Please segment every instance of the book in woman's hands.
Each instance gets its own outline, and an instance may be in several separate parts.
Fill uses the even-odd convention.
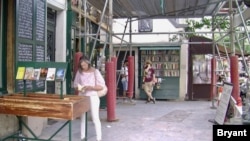
[[[86,91],[84,89],[85,86],[78,84],[77,87],[78,91],[82,92]]]

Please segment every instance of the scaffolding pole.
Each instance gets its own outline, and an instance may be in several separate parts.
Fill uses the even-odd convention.
[[[90,57],[90,61],[92,61],[92,59],[95,48],[97,40],[96,39],[97,39],[101,28],[101,24],[103,20],[104,14],[105,13],[108,1],[109,0],[106,0],[105,3],[104,7],[102,12],[100,21],[98,25],[98,29],[96,35],[96,36],[91,52]],[[112,29],[111,27],[110,29]]]

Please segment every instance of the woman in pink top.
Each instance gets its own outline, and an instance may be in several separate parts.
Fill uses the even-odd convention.
[[[79,91],[79,95],[85,96],[89,96],[90,98],[90,106],[92,119],[95,126],[96,136],[97,141],[100,141],[102,137],[101,126],[100,118],[99,117],[99,111],[100,101],[97,91],[102,90],[105,85],[105,82],[99,70],[95,69],[96,68],[91,67],[91,64],[89,60],[86,56],[83,56],[80,58],[78,70],[76,73],[76,75],[74,81],[74,86],[77,90],[78,85],[80,85],[84,87],[80,90]],[[86,133],[85,124],[86,118],[85,113],[81,115],[81,140],[85,140],[85,131]]]

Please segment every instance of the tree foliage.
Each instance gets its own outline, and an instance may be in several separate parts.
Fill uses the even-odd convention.
[[[186,20],[187,25],[189,25],[185,28],[185,32],[187,32],[186,37],[187,38],[188,38],[197,34],[196,32],[197,30],[206,29],[210,29],[212,32],[212,20],[213,19],[204,17],[205,18],[199,19],[201,20],[190,19]],[[230,22],[229,17],[226,17],[218,16],[214,18],[214,31],[229,31],[230,26]],[[246,52],[250,52],[250,49],[249,44],[244,44],[244,41],[243,44],[241,46],[244,46],[243,50],[246,54]],[[230,41],[230,37],[229,36],[225,36],[223,40],[224,42],[228,42]],[[215,34],[215,39],[218,39],[222,36],[219,34]],[[240,46],[238,44],[235,44],[236,50],[240,50]],[[246,21],[246,25],[248,26],[250,25],[250,21]],[[238,29],[235,29],[235,31],[238,31]],[[228,47],[231,45],[227,44]]]
[[[189,25],[185,28],[185,32],[192,32],[193,33],[188,33],[187,36],[188,37],[190,37],[196,34],[197,33],[195,33],[197,29],[211,29],[212,31],[212,20],[211,18],[207,18],[205,17],[200,20],[198,20],[192,19],[186,20],[187,25]],[[214,23],[215,30],[220,30],[224,31],[229,29],[230,25],[229,19],[224,17],[222,17],[218,16],[214,18],[214,21],[215,25]]]

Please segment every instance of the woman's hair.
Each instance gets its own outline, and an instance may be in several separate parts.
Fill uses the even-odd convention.
[[[82,71],[82,68],[81,63],[84,62],[88,64],[88,69],[91,68],[91,63],[88,57],[89,56],[84,55],[83,54],[80,58],[78,66],[79,71]]]
[[[144,63],[152,65],[152,62],[149,60],[148,60]]]

